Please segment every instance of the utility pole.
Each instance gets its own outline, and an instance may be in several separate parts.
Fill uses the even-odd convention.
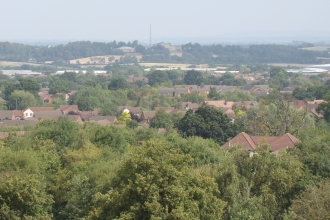
[[[149,43],[149,48],[153,47],[152,46],[152,36],[151,27],[151,23],[150,26],[150,30]]]
[[[17,102],[19,98],[16,98],[16,111],[17,109]]]

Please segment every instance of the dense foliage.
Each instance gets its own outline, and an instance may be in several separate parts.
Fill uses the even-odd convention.
[[[84,41],[72,42],[55,46],[35,46],[6,42],[0,42],[0,60],[13,61],[24,61],[22,62],[33,61],[41,62],[48,61],[54,61],[59,64],[69,60],[86,57],[110,55],[124,55],[124,51],[117,49],[124,46],[133,47],[139,53],[143,55],[142,60],[150,62],[169,62],[192,63],[284,63],[316,63],[321,62],[316,57],[329,57],[328,52],[323,52],[304,50],[294,46],[269,44],[259,45],[253,45],[246,47],[235,45],[228,45],[224,46],[220,44],[214,45],[201,45],[197,43],[194,44],[190,43],[182,45],[182,56],[170,55],[170,51],[159,44],[157,44],[150,48],[146,48],[135,41],[126,43],[114,41],[107,43]],[[137,61],[135,57],[129,56],[122,56],[121,63],[134,63]]]

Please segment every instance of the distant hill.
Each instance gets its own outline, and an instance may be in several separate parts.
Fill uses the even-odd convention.
[[[210,64],[233,63],[298,63],[303,64],[316,63],[323,63],[327,59],[318,59],[319,57],[328,58],[330,57],[328,50],[301,50],[299,46],[287,45],[263,44],[248,45],[243,46],[237,45],[223,45],[219,44],[203,45],[197,43],[193,43],[184,44],[175,51],[167,49],[160,44],[156,44],[152,47],[148,48],[141,45],[136,41],[125,43],[116,41],[107,43],[86,41],[78,41],[65,44],[61,44],[56,46],[35,46],[6,42],[0,42],[0,61],[28,62],[43,63],[50,60],[54,64],[66,63],[77,64],[81,64],[78,59],[92,57],[104,57],[105,61],[99,60],[89,60],[85,62],[108,64],[108,58],[114,57],[119,62],[145,62],[190,63],[194,64],[205,63]],[[128,47],[135,51],[135,53],[127,53],[122,50],[123,47]]]

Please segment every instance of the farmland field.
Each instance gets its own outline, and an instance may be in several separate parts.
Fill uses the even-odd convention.
[[[322,51],[320,52],[325,51],[330,51],[330,47],[328,46],[316,46],[314,47],[313,47],[301,48],[305,50],[318,51]]]

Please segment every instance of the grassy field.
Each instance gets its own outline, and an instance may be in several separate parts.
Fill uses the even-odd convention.
[[[292,67],[297,67],[302,68],[308,66],[313,65],[315,64],[304,64],[288,63],[269,63],[268,65],[272,66],[285,67],[291,66]]]
[[[301,48],[305,50],[318,51],[322,51],[320,52],[325,51],[330,51],[330,47],[328,46],[316,46],[314,47],[313,47]]]
[[[24,64],[25,64],[36,66],[40,66],[44,64],[41,64],[32,63],[24,62],[14,62],[4,61],[0,61],[0,66],[20,66]]]

